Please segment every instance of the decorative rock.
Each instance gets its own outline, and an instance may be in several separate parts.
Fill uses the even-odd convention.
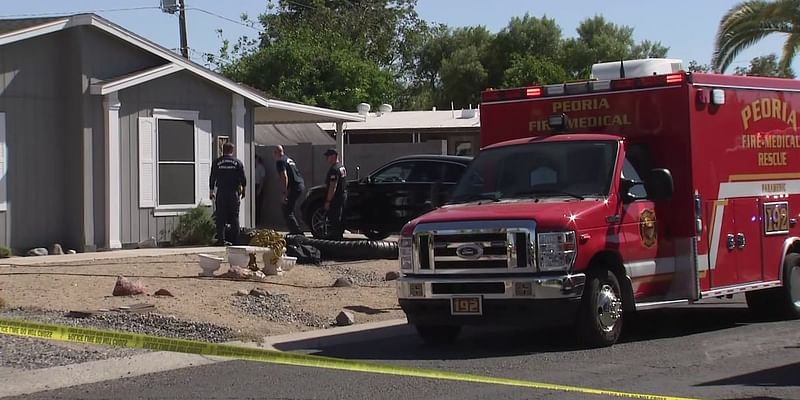
[[[133,282],[126,278],[122,276],[118,276],[115,286],[112,293],[113,296],[130,296],[143,294],[145,293],[145,289],[143,285],[140,281]]]
[[[28,251],[27,255],[30,256],[47,256],[49,251],[45,248],[39,247],[41,248],[34,248]]]
[[[356,322],[354,316],[351,312],[343,311],[337,315],[336,320],[336,325],[341,326],[347,326],[352,325]]]
[[[175,297],[172,293],[167,290],[162,288],[163,289],[160,289],[153,294],[156,296],[160,296]]]
[[[71,249],[67,251],[67,254],[77,254],[77,251],[72,249]]]
[[[240,289],[234,294],[237,296],[248,296],[249,294],[249,292],[248,291],[244,289]]]
[[[261,297],[266,297],[270,296],[270,293],[264,289],[260,288],[255,288],[251,290],[250,290],[249,294],[250,296]]]
[[[142,241],[138,243],[138,248],[157,248],[157,241],[155,237],[150,238]]]
[[[385,277],[385,281],[391,281],[399,279],[400,275],[401,274],[397,271],[390,271],[388,272],[387,272]]]
[[[346,277],[341,277],[336,279],[332,286],[335,287],[351,287],[353,286],[353,282],[350,278]]]
[[[64,253],[64,252],[61,245],[59,243],[55,243],[53,246],[52,253],[50,254],[57,255],[63,255]]]

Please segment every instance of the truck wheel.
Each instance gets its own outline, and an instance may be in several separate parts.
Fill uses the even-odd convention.
[[[452,326],[422,325],[415,325],[416,330],[425,343],[431,345],[439,345],[450,344],[454,342],[460,333],[461,329],[461,326]]]
[[[581,299],[578,324],[578,332],[585,343],[594,347],[603,347],[612,345],[617,342],[622,330],[623,321],[622,308],[623,302],[619,282],[615,275],[607,269],[589,273],[583,295]]]
[[[311,209],[310,226],[310,230],[314,238],[323,239],[327,239],[341,236],[342,231],[336,232],[333,226],[328,221],[325,210],[322,203],[316,203],[308,209]]]
[[[779,301],[777,305],[783,317],[789,319],[796,319],[800,318],[800,254],[796,253],[788,253],[785,258],[783,272],[784,285],[778,297]]]

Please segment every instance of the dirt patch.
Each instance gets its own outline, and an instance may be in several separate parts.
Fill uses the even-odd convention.
[[[330,325],[338,313],[344,309],[354,312],[357,324],[399,318],[404,316],[397,303],[395,282],[384,282],[382,276],[398,268],[395,260],[382,260],[352,263],[325,263],[320,266],[299,265],[280,276],[269,276],[266,282],[234,281],[216,278],[198,277],[201,271],[195,255],[171,255],[171,256],[89,261],[28,266],[0,266],[0,289],[9,307],[33,307],[48,310],[91,310],[116,308],[138,303],[154,304],[156,313],[186,320],[201,321],[231,329],[234,334],[241,337],[255,337],[316,329]],[[133,296],[111,296],[114,285],[119,275],[143,282],[147,295]],[[254,288],[260,288],[270,292],[270,298],[243,299],[235,294],[240,290],[249,291]],[[330,286],[338,277],[349,277],[356,284],[352,287],[338,288]],[[158,289],[166,289],[176,297],[153,296]],[[217,275],[227,271],[227,264],[223,264]]]

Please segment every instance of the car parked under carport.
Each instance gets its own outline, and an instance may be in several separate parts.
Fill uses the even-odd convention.
[[[442,155],[411,155],[395,159],[378,168],[364,178],[348,181],[347,185],[348,197],[344,215],[344,229],[354,233],[361,233],[371,240],[381,240],[399,231],[406,222],[438,206],[447,200],[472,159],[471,157]],[[314,237],[319,238],[337,237],[339,232],[332,232],[326,218],[323,206],[326,186],[316,186],[310,188],[301,206],[302,215],[305,223],[309,226]]]

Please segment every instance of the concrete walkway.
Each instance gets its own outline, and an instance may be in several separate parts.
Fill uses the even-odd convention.
[[[0,265],[15,265],[20,266],[59,263],[77,262],[96,260],[102,260],[119,259],[141,257],[155,257],[175,255],[210,253],[225,253],[225,247],[183,247],[181,248],[162,248],[132,249],[82,253],[72,254],[40,256],[14,257],[0,260]]]

